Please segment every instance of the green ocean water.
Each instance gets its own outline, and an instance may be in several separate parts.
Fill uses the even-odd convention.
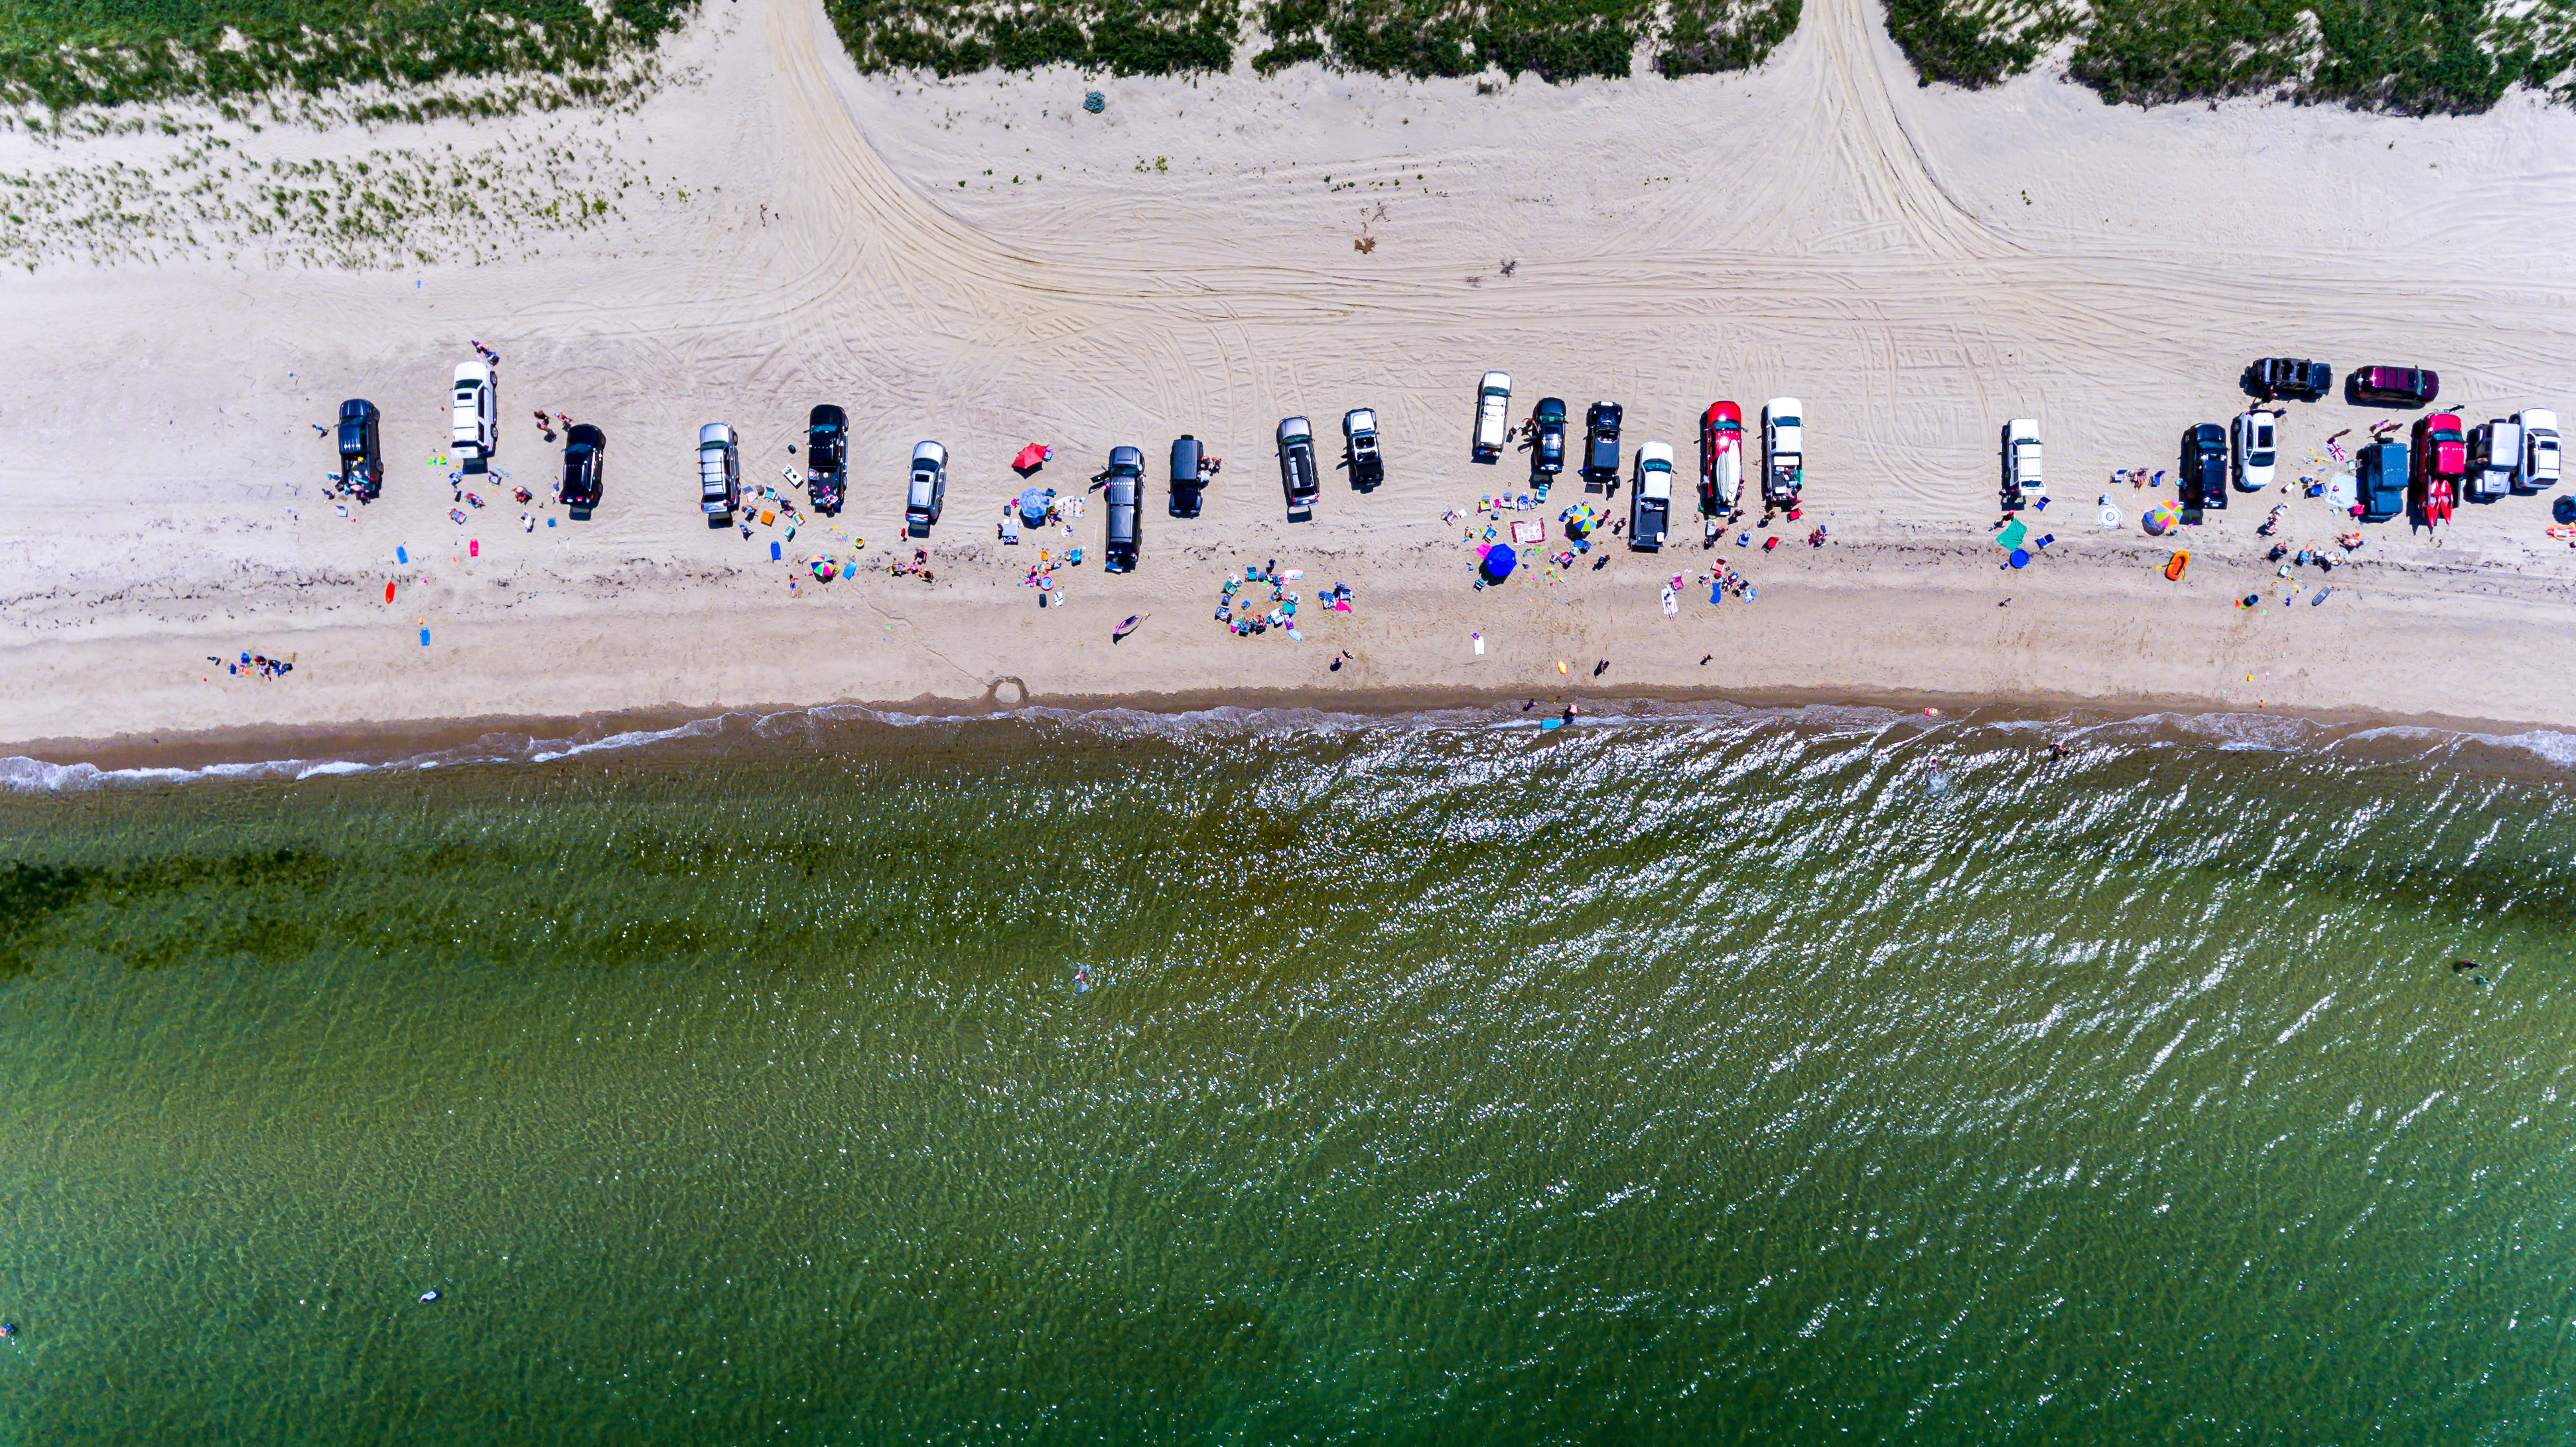
[[[2576,1436],[2571,929],[2576,929],[2576,813],[2561,769],[2525,749],[2423,735],[2241,732],[2195,721],[1941,723],[1867,711],[1706,711],[1542,733],[1472,720],[1038,718],[908,726],[821,719],[561,757],[306,777],[98,782],[0,797],[0,1249],[0,1443],[1707,1442],[2539,1442]]]

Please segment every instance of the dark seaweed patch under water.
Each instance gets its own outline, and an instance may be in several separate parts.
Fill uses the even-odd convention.
[[[0,1439],[38,1441],[1432,1441],[2533,1439],[2565,1419],[2568,1319],[2570,806],[2556,776],[2102,729],[2062,761],[2022,728],[1934,728],[1881,715],[1737,713],[1557,733],[1400,723],[1139,733],[1029,722],[838,734],[517,765],[7,798],[0,856],[0,1312],[26,1329],[0,1352]]]

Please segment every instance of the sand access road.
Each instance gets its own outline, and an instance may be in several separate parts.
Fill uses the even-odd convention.
[[[857,700],[922,706],[1384,692],[1718,691],[1849,698],[1988,697],[2569,724],[2576,708],[2553,658],[2576,618],[2576,552],[2544,536],[2546,497],[2470,509],[2440,538],[2388,524],[2333,578],[2277,579],[2253,530],[2275,500],[2292,503],[2285,541],[2322,544],[2345,525],[2307,499],[2250,494],[2194,532],[2189,579],[2165,583],[2166,544],[2092,525],[2113,467],[2171,467],[2182,428],[2242,409],[2237,369],[2263,353],[2433,365],[2472,421],[2538,405],[2576,416],[2564,165],[2576,119],[2517,96],[2488,117],[2411,121],[2249,104],[2120,111],[2043,74],[1980,95],[1917,87],[1865,0],[1819,0],[1765,69],[1745,76],[1477,89],[1322,73],[1104,82],[1061,73],[904,81],[855,75],[811,0],[739,0],[671,44],[672,83],[630,115],[598,117],[581,142],[642,176],[618,221],[485,264],[356,271],[298,266],[289,228],[265,259],[37,269],[5,279],[0,546],[0,735],[68,757],[76,739]],[[1625,402],[1629,441],[1670,440],[1690,470],[1701,408],[1795,394],[1807,403],[1809,511],[1779,552],[1724,546],[1761,601],[1709,606],[1692,520],[1676,548],[1478,592],[1452,508],[1526,484],[1522,461],[1468,463],[1472,387],[1489,366],[1516,375],[1515,416],[1543,395]],[[1143,447],[1152,470],[1182,431],[1229,461],[1199,520],[1148,515],[1143,569],[1101,576],[1096,503],[1073,536],[993,543],[1011,453],[1033,439],[1059,450],[1040,482],[1077,490],[1116,443]],[[607,502],[590,518],[522,532],[508,501],[448,522],[444,384],[472,337],[503,353],[501,466],[541,492],[556,463],[527,418],[541,404],[607,429]],[[850,410],[853,489],[840,529],[710,531],[694,511],[696,426],[734,422],[752,482],[775,480],[816,401]],[[1331,474],[1312,522],[1285,519],[1268,439],[1279,416],[1308,414],[1326,439],[1348,406],[1381,415],[1390,481],[1360,497]],[[1356,589],[1359,610],[1312,623],[1305,643],[1232,637],[1209,618],[1221,576],[1270,558]],[[1994,548],[1997,428],[2016,414],[2042,419],[2057,502],[2040,564],[2007,575]],[[386,408],[386,496],[344,520],[319,489],[331,452],[312,428],[352,395]],[[896,576],[905,458],[923,436],[952,449],[949,512],[928,541],[938,582]],[[2288,473],[2332,432],[2393,415],[2332,402],[2288,413]],[[256,133],[238,144],[300,157],[386,144],[384,133]],[[1044,543],[1090,550],[1046,610],[1019,580]],[[562,120],[404,129],[407,145],[492,144]],[[206,664],[248,649],[298,661],[286,680],[239,681]],[[857,574],[819,587],[795,565],[864,537]],[[62,162],[63,152],[6,137],[0,169]],[[149,137],[92,143],[148,165]]]

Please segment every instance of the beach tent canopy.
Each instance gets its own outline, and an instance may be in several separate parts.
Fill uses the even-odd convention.
[[[1500,581],[1508,577],[1517,565],[1517,554],[1511,546],[1504,544],[1497,544],[1487,551],[1483,560],[1483,569],[1493,581]]]
[[[1046,449],[1038,444],[1032,443],[1023,447],[1015,457],[1013,464],[1015,468],[1024,472],[1042,465],[1046,458]]]
[[[1018,504],[1020,516],[1025,523],[1032,526],[1042,526],[1046,519],[1049,496],[1045,489],[1031,488],[1023,491]]]

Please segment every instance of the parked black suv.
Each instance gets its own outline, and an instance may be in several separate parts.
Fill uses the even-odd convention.
[[[1596,401],[1587,410],[1587,434],[1582,473],[1589,480],[1596,480],[1615,485],[1618,479],[1622,409],[1616,402]]]
[[[2229,459],[2226,430],[2219,424],[2205,422],[2192,427],[2183,435],[2180,465],[2182,498],[2187,507],[2205,510],[2222,510],[2227,506]]]
[[[1552,477],[1562,472],[1565,458],[1567,423],[1566,405],[1561,398],[1547,397],[1539,401],[1533,414],[1536,426],[1533,441],[1531,470],[1534,475]]]
[[[351,399],[343,402],[339,413],[338,440],[341,460],[340,485],[359,500],[372,500],[380,495],[383,473],[380,437],[380,413],[374,404],[363,399]]]
[[[1104,491],[1107,512],[1104,541],[1104,571],[1129,573],[1135,569],[1141,546],[1142,455],[1138,448],[1121,445],[1111,450]]]
[[[566,435],[567,444],[563,455],[564,467],[561,499],[567,507],[586,509],[596,506],[602,497],[605,438],[602,430],[593,424],[579,423],[571,427]]]
[[[1205,482],[1200,473],[1203,451],[1202,445],[1192,434],[1183,434],[1173,442],[1170,450],[1168,507],[1171,517],[1197,518],[1202,510]]]
[[[2268,400],[2283,397],[2316,401],[2332,391],[2333,373],[2327,364],[2302,359],[2266,358],[2255,361],[2247,368],[2245,379],[2248,389]]]

